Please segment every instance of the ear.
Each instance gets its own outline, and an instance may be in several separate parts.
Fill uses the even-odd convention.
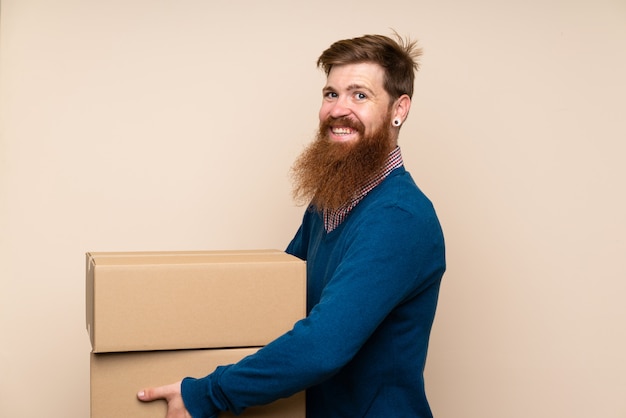
[[[409,113],[410,108],[411,104],[411,100],[408,95],[404,94],[397,99],[394,105],[392,119],[398,118],[403,124],[406,119]]]

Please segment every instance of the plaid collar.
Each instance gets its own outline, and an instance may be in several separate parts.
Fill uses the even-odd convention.
[[[403,165],[403,161],[399,146],[396,147],[390,154],[382,170],[367,181],[356,194],[354,199],[336,210],[324,210],[323,215],[325,229],[327,234],[339,226],[351,211],[366,195],[378,185],[394,170]]]

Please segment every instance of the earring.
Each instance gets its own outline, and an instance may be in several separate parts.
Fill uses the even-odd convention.
[[[399,127],[401,124],[402,123],[400,119],[399,118],[395,118],[397,119],[394,119],[393,124],[394,126]]]

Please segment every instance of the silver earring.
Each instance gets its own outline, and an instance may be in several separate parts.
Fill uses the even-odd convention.
[[[394,119],[393,124],[394,126],[399,127],[401,124],[402,123],[400,119],[399,118],[395,118],[397,119]]]

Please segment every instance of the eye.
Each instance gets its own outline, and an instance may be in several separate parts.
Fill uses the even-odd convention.
[[[328,91],[324,93],[324,97],[330,99],[337,98],[338,96],[336,92],[330,91]]]
[[[363,100],[367,98],[367,95],[363,93],[359,92],[356,92],[355,94],[355,98],[358,100]]]

